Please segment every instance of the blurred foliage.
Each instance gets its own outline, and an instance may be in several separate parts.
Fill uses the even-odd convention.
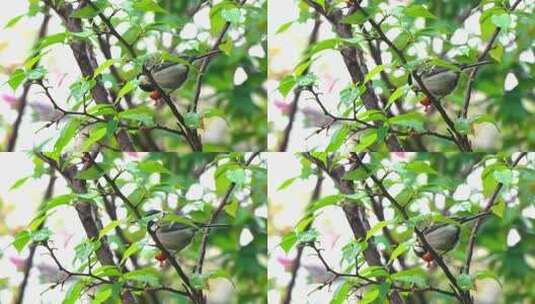
[[[452,218],[479,214],[484,210],[499,185],[503,186],[492,206],[490,216],[485,219],[476,237],[470,276],[460,272],[466,261],[466,250],[473,222],[464,223],[461,227],[459,244],[442,257],[460,284],[471,291],[476,297],[489,288],[497,288],[494,303],[530,303],[535,301],[535,296],[529,282],[535,279],[535,253],[533,245],[535,241],[534,201],[535,193],[535,159],[533,153],[529,153],[514,167],[513,162],[521,154],[439,153],[411,153],[393,155],[379,152],[367,153],[364,160],[369,172],[358,166],[351,165],[353,158],[342,154],[316,152],[306,157],[301,156],[302,172],[296,172],[295,177],[279,182],[279,191],[292,191],[293,183],[297,180],[317,179],[320,166],[329,172],[332,179],[351,183],[351,193],[343,192],[323,196],[311,202],[302,218],[294,228],[283,236],[280,246],[287,253],[294,251],[300,246],[314,243],[319,244],[321,240],[321,226],[307,226],[319,221],[324,208],[341,208],[353,204],[363,207],[363,215],[371,227],[367,228],[365,239],[356,239],[346,244],[341,244],[343,255],[338,264],[330,266],[343,272],[353,274],[355,265],[359,265],[358,272],[362,277],[340,278],[341,282],[334,289],[332,303],[354,303],[357,294],[364,303],[384,303],[384,299],[394,290],[391,284],[413,290],[432,287],[450,291],[450,283],[439,266],[429,268],[412,250],[417,241],[414,229],[442,223],[452,223]],[[382,266],[371,266],[367,264],[364,252],[370,245],[369,241],[377,247],[382,257]],[[377,176],[387,190],[408,214],[408,220],[404,219],[401,211],[390,202],[371,178],[371,174]],[[426,299],[432,303],[457,303],[456,299],[437,292],[429,291],[424,293]],[[414,292],[400,292],[409,303],[419,303],[413,296]],[[367,279],[386,282],[381,285],[368,287]],[[383,220],[378,219],[378,210],[389,215]],[[519,233],[516,242],[511,240],[511,234]],[[338,176],[341,167],[346,169],[344,176]],[[271,288],[287,288],[273,283]],[[394,260],[402,258],[405,266]],[[494,280],[496,284],[488,286],[489,280]],[[317,162],[309,162],[312,156]],[[321,287],[313,285],[310,290]]]
[[[265,262],[267,253],[266,219],[254,215],[258,209],[266,208],[267,174],[263,158],[256,157],[250,165],[245,164],[250,154],[235,153],[227,154],[205,153],[178,154],[170,153],[151,153],[144,155],[129,155],[113,152],[105,152],[97,160],[97,164],[76,174],[76,183],[86,184],[87,192],[58,195],[45,202],[26,229],[16,233],[12,244],[20,252],[34,241],[54,240],[54,233],[47,226],[38,229],[38,225],[57,212],[58,208],[73,207],[82,200],[95,206],[103,226],[100,230],[98,239],[91,240],[86,237],[81,243],[76,245],[72,261],[61,261],[66,268],[82,272],[88,272],[88,262],[96,263],[95,252],[100,247],[102,239],[106,239],[117,255],[122,258],[121,264],[127,266],[129,271],[118,267],[93,265],[92,273],[113,274],[118,280],[109,299],[117,299],[123,283],[139,287],[155,287],[165,286],[182,290],[182,283],[172,267],[159,265],[156,256],[159,252],[147,232],[148,217],[137,219],[130,207],[117,197],[113,189],[105,180],[104,174],[111,176],[121,191],[142,213],[150,209],[160,209],[176,215],[166,220],[182,223],[207,223],[233,182],[235,187],[216,223],[230,225],[222,229],[212,229],[209,234],[205,267],[202,276],[191,274],[200,254],[202,233],[197,233],[188,247],[175,256],[188,276],[210,295],[209,288],[221,283],[215,280],[227,280],[228,293],[218,294],[218,303],[266,303],[267,273]],[[34,156],[35,169],[30,178],[42,178],[49,175],[48,165],[38,157]],[[168,292],[157,292],[161,303],[190,303],[187,298]],[[79,289],[74,299],[77,304],[85,292],[94,283],[94,279],[84,277],[78,280]],[[62,166],[66,167],[85,161],[77,154],[71,154],[62,158]],[[118,220],[111,220],[104,198],[114,201]],[[11,189],[23,190],[28,178],[21,178]],[[109,284],[100,284],[96,289],[97,294],[111,289]],[[242,244],[242,236],[247,231],[252,235],[250,242]],[[115,229],[119,224],[128,243],[121,238]],[[138,259],[139,266],[135,268],[128,258],[134,256]],[[65,294],[66,298],[73,297],[73,287]],[[75,233],[85,234],[80,225]]]

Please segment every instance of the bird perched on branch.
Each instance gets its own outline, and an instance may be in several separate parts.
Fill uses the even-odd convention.
[[[148,224],[148,228],[150,231],[154,231],[156,236],[166,250],[173,254],[177,253],[189,245],[197,232],[203,229],[210,228],[214,228],[229,227],[229,225],[221,224],[211,224],[193,223],[189,224],[176,222],[174,221],[161,223],[151,219]],[[146,216],[150,216],[163,213],[161,210],[149,210]],[[166,260],[165,254],[161,253],[155,257],[161,263]]]
[[[487,216],[491,213],[484,212],[479,214],[471,216],[452,218],[455,223],[441,223],[427,227],[422,230],[426,240],[438,255],[443,255],[455,248],[459,240],[461,225],[471,222],[479,218]],[[415,254],[421,258],[430,265],[433,260],[433,256],[419,240],[414,249]]]
[[[457,69],[448,68],[446,67],[436,67],[428,71],[425,71],[418,73],[424,85],[428,90],[437,100],[452,93],[456,87],[461,73],[462,71],[491,63],[491,61],[482,61],[477,63],[457,65]],[[426,108],[426,110],[431,103],[428,96],[425,96],[421,102]],[[418,82],[414,82],[414,85],[417,92],[422,90]]]
[[[157,85],[163,90],[167,92],[171,92],[181,87],[183,83],[187,80],[191,64],[198,60],[218,54],[220,51],[212,51],[202,55],[193,57],[181,57],[182,62],[162,61],[158,56],[154,56],[148,59],[144,64],[145,68],[152,76]],[[142,74],[138,77],[139,83],[139,87],[146,92],[151,92],[151,98],[156,100],[160,98],[159,93],[148,75]]]

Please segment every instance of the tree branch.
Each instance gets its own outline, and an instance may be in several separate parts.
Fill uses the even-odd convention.
[[[27,81],[24,85],[23,91],[21,95],[18,99],[17,108],[17,116],[13,124],[13,127],[11,131],[8,136],[8,145],[6,151],[9,152],[13,152],[15,149],[16,143],[19,133],[20,126],[24,115],[27,104],[27,99],[31,86],[31,81]],[[46,36],[48,25],[51,17],[47,9],[44,13],[43,21],[39,30],[35,44],[37,44],[42,38]],[[39,61],[35,62],[31,68],[32,69],[38,65]]]
[[[302,91],[303,90],[299,89],[294,90],[294,95],[292,103],[290,105],[290,109],[288,115],[288,123],[284,130],[282,139],[279,146],[279,152],[285,152],[287,149],[290,135],[298,108],[298,103],[301,96]],[[312,46],[313,44],[317,42],[319,31],[321,24],[321,20],[318,14],[315,14],[314,25],[308,41],[308,47]],[[308,74],[309,68],[308,66],[303,72],[304,75]]]
[[[475,66],[471,71],[468,77],[467,85],[466,87],[464,104],[463,109],[461,115],[463,118],[467,118],[469,105],[470,105],[471,95],[476,74],[480,66]],[[497,27],[491,38],[484,49],[484,50],[479,56],[477,61],[480,62],[484,61],[487,56],[489,52],[492,48],[494,43],[502,29],[503,28]],[[523,0],[517,0],[512,6],[509,11],[514,11],[519,4]]]

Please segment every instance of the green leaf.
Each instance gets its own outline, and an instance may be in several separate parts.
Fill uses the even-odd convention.
[[[292,231],[284,236],[280,244],[281,248],[283,249],[286,254],[291,250],[296,243],[297,242],[297,238],[296,233]]]
[[[230,23],[235,25],[239,24],[241,16],[241,13],[239,8],[232,8],[230,9],[223,9],[221,12],[221,17],[226,21]]]
[[[124,119],[138,121],[145,124],[151,124],[153,121],[153,111],[149,108],[145,106],[140,106],[138,107],[126,110],[117,114],[118,119]]]
[[[15,26],[25,15],[26,14],[22,14],[17,16],[16,16],[12,18],[5,24],[4,29],[6,29]]]
[[[362,296],[361,301],[360,299],[359,304],[366,304],[371,303],[379,297],[380,291],[378,286],[377,285],[373,285],[367,289],[366,290]]]
[[[185,123],[188,128],[191,128],[195,129],[200,128],[201,124],[201,117],[199,113],[193,112],[187,112],[189,113],[185,113],[184,117]]]
[[[24,70],[20,69],[16,69],[10,76],[8,83],[10,86],[14,91],[17,90],[17,89],[24,80],[26,77]]]
[[[38,80],[44,78],[44,77],[48,71],[42,67],[38,67],[26,72],[26,75],[29,80]]]
[[[391,275],[391,277],[394,281],[398,281],[403,282],[414,284],[419,287],[423,287],[427,285],[427,275],[428,275],[423,269],[417,268],[412,268],[406,270],[400,271]]]
[[[226,39],[224,42],[219,45],[219,49],[225,53],[227,55],[231,55],[233,48],[233,41],[230,39]]]
[[[45,211],[48,211],[59,206],[65,205],[70,203],[75,197],[73,194],[67,194],[63,195],[57,196],[49,200],[45,203]]]
[[[82,150],[85,151],[89,151],[93,145],[99,141],[106,136],[107,132],[107,125],[105,124],[97,124],[95,128],[91,131],[89,136],[85,141]]]
[[[86,5],[81,8],[74,11],[71,15],[71,17],[76,18],[82,18],[86,19],[93,18],[99,15],[99,14],[105,7],[105,3],[102,2],[104,1],[92,1],[93,3],[97,8],[98,9],[94,9],[91,5]]]
[[[136,80],[130,80],[120,89],[115,100],[115,104],[116,103],[123,97],[131,92],[137,87],[138,83],[138,81]]]
[[[366,83],[377,76],[377,75],[383,71],[384,71],[385,67],[384,65],[380,65],[376,66],[370,71],[368,73],[365,77],[364,81],[364,85]]]
[[[138,252],[142,249],[140,242],[134,242],[124,251],[123,256],[120,262],[120,264],[122,264],[131,256],[137,253]]]
[[[112,296],[113,290],[113,286],[111,285],[105,285],[101,287],[100,287],[95,295],[93,301],[92,300],[91,304],[101,304],[103,303]]]
[[[116,220],[110,222],[99,231],[99,234],[98,239],[100,239],[106,235],[120,225],[120,221]]]
[[[462,118],[457,118],[454,123],[455,127],[461,134],[466,135],[469,133],[470,129],[471,122],[470,119],[463,118],[461,117]]]
[[[330,304],[341,304],[345,303],[345,301],[353,285],[352,281],[346,280],[343,284],[339,285],[333,297],[330,302]]]
[[[335,152],[342,146],[350,132],[351,131],[350,126],[346,125],[345,125],[339,129],[335,132],[331,138],[330,142],[326,149],[326,152]]]
[[[280,83],[279,81],[279,85],[278,89],[280,93],[281,93],[283,97],[286,97],[296,84],[296,78],[292,75],[288,75],[281,79]]]
[[[37,242],[48,240],[52,234],[52,232],[46,227],[31,233],[31,237],[32,241]]]
[[[53,154],[58,156],[62,153],[64,148],[71,142],[74,137],[78,132],[78,128],[80,125],[80,120],[76,119],[71,119],[63,128],[58,139],[57,140],[54,146]]]
[[[15,236],[15,238],[12,243],[13,247],[14,246],[18,253],[20,253],[28,243],[31,239],[31,237],[30,232],[29,232],[25,230],[18,232]]]
[[[499,170],[495,170],[493,173],[493,176],[495,180],[499,183],[501,183],[507,186],[511,185],[513,180],[513,173],[511,169],[503,169]]]
[[[85,284],[83,280],[78,280],[69,288],[62,303],[65,304],[73,304],[81,302],[79,301],[78,301],[82,293]]]
[[[314,212],[322,208],[327,206],[336,204],[344,199],[345,196],[340,194],[335,194],[337,195],[332,195],[326,196],[316,201],[311,204],[312,207],[310,209],[311,212]]]
[[[397,100],[404,95],[407,89],[407,86],[404,85],[399,87],[390,95],[387,103],[385,108],[387,109]]]
[[[315,85],[318,81],[318,79],[316,75],[309,73],[309,74],[298,76],[296,78],[296,82],[297,86],[302,87],[311,86]]]
[[[149,267],[145,268],[144,268],[128,272],[123,275],[123,278],[127,280],[132,280],[148,284],[152,286],[155,286],[159,284],[159,278],[161,274],[159,271],[153,268]]]
[[[407,242],[403,242],[405,243],[400,243],[392,253],[391,252],[390,258],[388,262],[389,264],[393,262],[395,259],[409,250],[410,246]]]
[[[319,236],[319,232],[317,230],[313,229],[310,229],[305,231],[296,233],[297,241],[300,243],[308,243],[316,241]]]
[[[424,126],[425,118],[421,113],[415,112],[407,112],[409,113],[402,114],[389,118],[387,121],[389,124],[402,126],[407,127],[413,129],[417,131],[424,131]]]
[[[474,288],[475,287],[474,282],[472,278],[469,274],[463,273],[462,273],[457,276],[457,282],[460,288],[464,290],[469,290]]]
[[[423,161],[413,161],[406,164],[405,169],[417,173],[433,174],[437,174],[439,173],[430,166],[430,165]]]
[[[279,34],[284,32],[289,29],[294,22],[295,21],[289,21],[291,22],[287,22],[278,27],[278,29],[277,29],[275,34]]]
[[[295,182],[299,177],[293,177],[291,178],[290,178],[281,183],[277,189],[277,191],[280,191],[285,189]]]
[[[13,184],[9,189],[9,191],[15,190],[16,189],[22,186],[31,176],[27,176],[19,179],[14,183]]]
[[[365,151],[365,150],[376,142],[378,138],[377,130],[372,130],[360,138],[359,137],[359,142],[355,147],[355,152],[360,152]]]
[[[408,16],[415,17],[423,17],[425,18],[436,19],[436,15],[435,17],[428,9],[421,5],[415,4],[409,6],[404,9],[404,14]]]
[[[504,201],[503,200],[499,200],[498,202],[491,207],[491,211],[496,215],[501,218],[503,218],[506,206]]]
[[[314,44],[310,47],[310,51],[308,54],[309,58],[310,57],[315,54],[325,50],[331,49],[335,49],[341,41],[337,38],[330,38],[332,39],[328,39],[320,41]]]
[[[380,231],[385,227],[387,226],[387,225],[386,221],[380,221],[377,223],[367,232],[365,240],[367,241],[368,240]]]
[[[38,45],[38,49],[43,49],[51,45],[59,43],[64,43],[65,40],[68,36],[69,35],[65,32],[61,33],[59,33],[52,35],[50,35],[41,39]]]
[[[109,68],[115,63],[119,60],[116,59],[109,59],[105,61],[96,68],[94,72],[93,78],[97,77],[99,75]],[[86,7],[88,7],[87,5]]]
[[[504,47],[499,43],[497,43],[491,50],[489,53],[491,57],[497,61],[497,62],[501,62],[502,60],[503,55],[504,51]]]
[[[340,21],[340,23],[360,25],[367,21],[370,17],[369,15],[365,15],[361,10],[357,10],[356,12],[348,16],[343,17]]]
[[[234,218],[235,218],[238,210],[239,204],[237,200],[234,200],[229,203],[231,204],[226,204],[225,208],[224,206],[224,211],[229,215]]]
[[[491,18],[492,23],[501,28],[504,30],[505,30],[510,27],[511,21],[511,17],[508,15],[510,14],[503,14],[499,15],[493,15]]]
[[[147,160],[138,163],[138,168],[142,171],[152,174],[153,173],[170,173],[169,169],[165,168],[161,162],[154,160]]]
[[[237,169],[229,170],[226,172],[226,177],[232,182],[238,185],[244,184],[246,181],[246,173],[244,169],[240,168]]]
[[[156,1],[152,0],[139,0],[135,1],[132,7],[135,9],[137,9],[145,12],[149,12],[166,13],[166,10],[161,7]]]

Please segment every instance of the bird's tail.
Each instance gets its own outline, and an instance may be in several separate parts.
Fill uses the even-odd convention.
[[[472,68],[477,67],[482,65],[491,64],[492,62],[493,61],[486,60],[484,61],[482,61],[471,64],[464,64],[460,66],[460,69],[463,70]]]
[[[457,221],[462,224],[462,223],[466,223],[480,218],[485,217],[491,214],[490,212],[482,212],[480,213],[475,215],[458,218],[455,220]]]
[[[205,58],[214,56],[222,52],[219,50],[214,50],[207,52],[207,53],[196,56],[194,56],[190,58],[190,62],[192,62]]]
[[[199,224],[201,225],[197,225],[201,228],[227,228],[231,226],[232,225],[224,224]]]

